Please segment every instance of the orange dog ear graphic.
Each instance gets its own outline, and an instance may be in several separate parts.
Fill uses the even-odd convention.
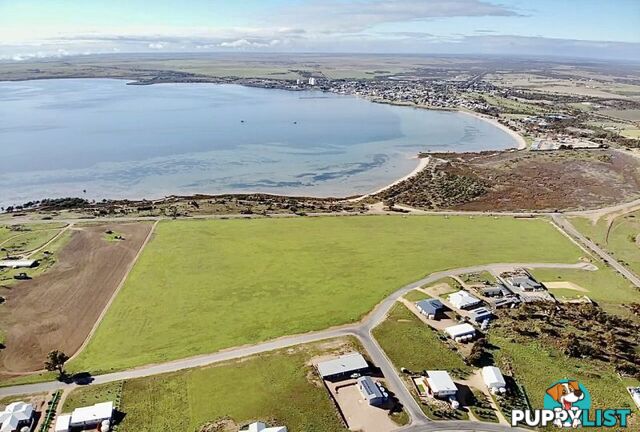
[[[559,383],[547,389],[546,393],[550,396],[556,401],[559,401],[561,396],[562,396],[564,388],[563,389],[563,384]]]

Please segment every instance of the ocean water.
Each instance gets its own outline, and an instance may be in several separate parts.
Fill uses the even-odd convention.
[[[376,104],[354,97],[329,94],[316,91],[295,92],[214,84],[163,84],[148,86],[126,85],[126,81],[99,79],[68,79],[19,82],[0,82],[0,207],[36,199],[75,196],[91,199],[116,198],[158,198],[172,194],[250,192],[313,196],[344,196],[371,192],[407,174],[418,165],[414,157],[420,151],[473,151],[514,147],[518,144],[508,133],[486,122],[464,114]]]

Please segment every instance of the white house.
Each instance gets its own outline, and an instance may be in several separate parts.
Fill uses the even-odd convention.
[[[485,383],[492,394],[502,393],[506,393],[506,382],[499,368],[492,366],[482,367],[482,376]]]
[[[311,86],[315,86],[316,84],[316,78],[312,77],[310,77],[308,81],[308,84]]]
[[[476,335],[476,329],[472,325],[467,323],[463,323],[445,328],[445,332],[453,339],[457,342],[464,342],[472,340]]]
[[[456,308],[461,309],[467,309],[475,306],[480,304],[481,300],[473,296],[466,291],[460,289],[460,291],[450,294],[448,298],[450,303]]]
[[[285,426],[273,427],[267,427],[265,423],[260,422],[256,422],[251,424],[250,424],[247,430],[249,432],[287,432],[287,428]]]
[[[427,383],[433,395],[440,398],[454,397],[457,393],[457,387],[449,375],[446,371],[427,371]]]
[[[15,432],[19,431],[26,426],[30,430],[33,420],[34,409],[32,405],[24,402],[15,402],[8,405],[7,406],[4,411],[0,412],[0,432]]]

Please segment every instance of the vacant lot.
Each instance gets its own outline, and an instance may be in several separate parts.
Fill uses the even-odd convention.
[[[600,261],[593,262],[600,268],[596,271],[588,271],[568,269],[536,269],[532,270],[533,275],[542,282],[558,282],[563,281],[572,282],[586,289],[587,292],[576,291],[562,288],[558,289],[553,289],[549,291],[558,297],[576,298],[586,295],[596,302],[608,312],[624,316],[630,316],[630,311],[621,305],[640,301],[640,291],[621,275]]]
[[[122,432],[148,432],[155,431],[172,432],[199,431],[201,426],[226,418],[240,426],[252,421],[261,420],[276,425],[286,425],[291,432],[330,432],[345,431],[339,416],[329,397],[309,362],[312,357],[319,355],[352,350],[353,346],[351,340],[334,340],[319,344],[299,346],[291,349],[265,354],[215,366],[123,382],[121,410],[127,415],[118,430]],[[71,403],[66,403],[65,408],[74,406],[76,401],[103,401],[112,398],[116,391],[113,384],[99,387],[98,393],[91,387],[77,390],[70,394]]]
[[[374,329],[373,334],[383,349],[397,368],[404,367],[415,372],[420,372],[424,370],[441,370],[465,372],[470,370],[464,363],[460,355],[450,349],[444,341],[440,340],[436,332],[420,320],[403,304],[395,304],[388,317],[381,325]]]
[[[6,298],[0,317],[0,328],[4,331],[6,348],[0,351],[0,362],[3,370],[13,372],[36,370],[41,369],[43,361],[49,351],[59,348],[70,355],[77,350],[87,336],[95,322],[121,280],[150,230],[150,223],[120,224],[107,227],[123,234],[125,240],[117,242],[107,241],[104,232],[107,226],[89,226],[73,229],[67,243],[56,255],[56,262],[50,270],[30,280],[8,287],[0,288],[0,295]]]
[[[71,365],[75,370],[105,371],[213,352],[221,349],[357,321],[386,296],[399,288],[436,270],[481,263],[542,261],[574,263],[580,258],[581,252],[546,221],[503,218],[364,216],[285,219],[185,221],[167,221],[159,224],[153,240],[149,243],[89,345]]]
[[[518,383],[524,386],[533,408],[542,408],[546,389],[560,379],[574,379],[579,381],[588,389],[592,398],[593,408],[631,408],[634,412],[633,403],[621,380],[610,365],[604,363],[591,360],[569,358],[561,352],[534,342],[524,343],[513,341],[505,337],[494,336],[490,338],[491,343],[499,347],[494,353],[498,366],[503,367],[508,364],[512,369]],[[638,421],[636,413],[634,422]]]
[[[433,154],[434,157],[445,160],[434,170],[427,170],[379,194],[380,198],[425,209],[437,208],[465,210],[517,211],[532,210],[580,209],[597,208],[628,201],[640,197],[640,164],[637,158],[614,150],[577,150],[552,152],[521,152],[446,154]]]
[[[575,227],[579,230],[586,236],[611,253],[617,260],[622,262],[629,266],[629,268],[640,275],[640,210],[629,214],[619,216],[610,221],[609,218],[601,218],[595,225],[588,219],[576,217],[571,220]]]

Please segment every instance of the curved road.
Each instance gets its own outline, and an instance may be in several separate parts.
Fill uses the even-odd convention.
[[[588,263],[566,264],[536,263],[501,263],[460,268],[432,273],[426,277],[403,287],[386,298],[368,315],[359,323],[320,331],[285,337],[270,341],[249,346],[233,348],[214,353],[158,364],[145,366],[124,371],[100,375],[93,377],[91,384],[99,384],[145,377],[209,365],[317,341],[346,336],[354,336],[360,341],[374,364],[378,366],[384,374],[387,386],[397,397],[411,417],[411,425],[400,429],[409,432],[444,431],[481,431],[494,432],[514,429],[498,424],[489,424],[466,421],[433,421],[427,418],[403,382],[392,363],[372,335],[372,330],[384,320],[391,308],[398,299],[410,291],[423,285],[435,282],[445,277],[456,276],[468,273],[487,271],[500,272],[515,268],[559,268],[592,270],[596,268]],[[0,397],[49,392],[61,389],[71,389],[79,385],[52,381],[47,382],[0,388]]]

